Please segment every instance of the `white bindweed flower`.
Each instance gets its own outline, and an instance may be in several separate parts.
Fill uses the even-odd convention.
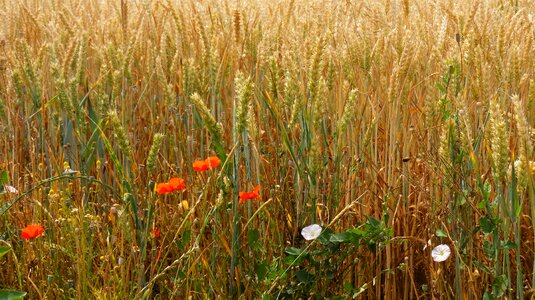
[[[4,185],[4,187],[7,192],[17,194],[19,191],[14,187],[10,185]]]
[[[321,234],[322,228],[320,225],[316,224],[312,224],[303,228],[301,232],[302,236],[307,240],[313,240],[317,238]]]
[[[444,244],[443,244],[436,246],[431,253],[432,257],[435,262],[442,262],[446,260],[447,260],[451,253],[451,251],[448,245]]]

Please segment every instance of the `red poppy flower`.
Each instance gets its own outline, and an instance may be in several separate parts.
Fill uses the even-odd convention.
[[[194,171],[200,172],[210,170],[220,165],[221,161],[220,160],[217,156],[211,156],[204,160],[196,161],[193,163],[193,167]]]
[[[160,183],[156,185],[156,192],[159,194],[166,194],[172,191],[172,190],[169,184],[167,183]]]
[[[158,229],[155,228],[151,230],[151,234],[153,238],[159,238],[161,234],[161,231]]]
[[[185,183],[184,179],[180,178],[172,178],[166,183],[161,183],[157,184],[155,189],[158,194],[165,194],[176,191],[181,191],[185,190]]]
[[[171,178],[168,183],[171,188],[173,191],[178,190],[182,191],[185,190],[185,183],[184,179],[180,178]]]
[[[27,226],[25,227],[27,228],[22,229],[21,238],[24,239],[31,239],[35,238],[39,236],[44,233],[44,228],[39,224],[31,224]]]
[[[260,187],[260,185],[257,185],[252,192],[239,192],[239,199],[240,197],[239,203],[241,203],[247,200],[256,199],[260,197],[259,193]]]

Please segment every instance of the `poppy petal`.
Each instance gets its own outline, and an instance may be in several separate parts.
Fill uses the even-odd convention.
[[[44,228],[39,224],[31,224],[26,227],[27,228],[22,229],[21,236],[22,239],[31,239],[35,238],[39,236],[44,232]]]
[[[258,185],[252,190],[254,191],[246,192],[239,192],[239,196],[240,200],[239,203],[252,199],[256,199],[260,197],[259,193],[260,189],[260,185]]]
[[[196,161],[193,163],[193,167],[194,171],[200,172],[210,170],[220,165],[221,161],[220,160],[217,156],[211,156],[204,160]]]
[[[184,179],[180,178],[171,178],[168,183],[172,191],[180,190],[184,190],[185,188],[185,183]]]
[[[215,168],[219,166],[221,162],[219,158],[216,156],[211,156],[213,157],[209,157],[204,161],[206,161],[210,169],[211,169]]]
[[[169,183],[158,183],[156,187],[156,192],[159,194],[166,194],[172,191],[172,189]]]
[[[195,171],[199,172],[208,170],[208,166],[206,165],[205,161],[197,161],[193,163],[193,167],[194,171]]]

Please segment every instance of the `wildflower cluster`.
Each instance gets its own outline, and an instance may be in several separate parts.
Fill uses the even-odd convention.
[[[184,191],[186,187],[185,184],[185,180],[181,178],[171,178],[168,182],[164,183],[160,183],[156,185],[156,192],[159,194],[167,194],[176,191]]]
[[[204,160],[196,161],[193,164],[193,169],[198,172],[202,172],[205,171],[210,170],[219,166],[221,162],[219,158],[216,156],[212,156]]]
[[[171,178],[168,182],[158,183],[155,188],[156,193],[164,195],[176,191],[183,191],[186,189],[185,180],[182,178]],[[198,172],[202,172],[206,171],[211,170],[219,166],[221,163],[220,159],[216,156],[212,156],[203,160],[195,161],[192,166],[194,171]],[[239,192],[239,203],[249,200],[256,199],[260,198],[260,185],[258,185],[251,191],[243,191]]]

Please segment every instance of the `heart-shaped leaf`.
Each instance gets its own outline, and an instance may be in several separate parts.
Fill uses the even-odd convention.
[[[0,300],[23,300],[24,296],[28,293],[24,292],[9,290],[0,290]]]
[[[0,258],[12,249],[11,247],[7,247],[1,246],[0,249]]]

